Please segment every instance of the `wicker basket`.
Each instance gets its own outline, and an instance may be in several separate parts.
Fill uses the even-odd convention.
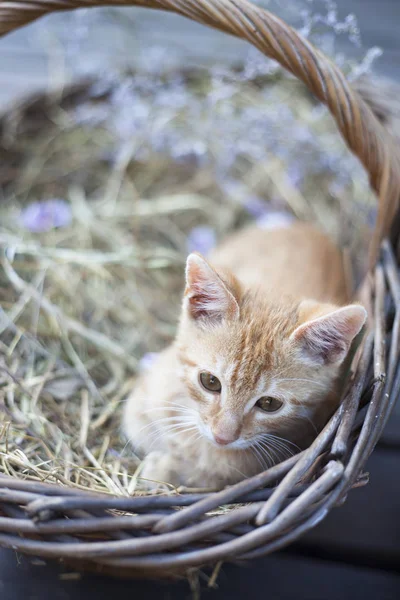
[[[400,286],[397,242],[399,221],[396,217],[400,190],[400,157],[394,140],[358,93],[353,90],[338,69],[292,29],[270,13],[242,0],[11,0],[0,3],[0,34],[4,34],[49,12],[99,4],[132,4],[171,11],[249,41],[300,79],[320,101],[327,105],[351,151],[360,159],[370,176],[370,182],[379,199],[378,219],[370,250],[370,271],[363,284],[363,298],[371,312],[371,328],[366,336],[351,385],[340,407],[308,449],[258,475],[217,493],[134,497],[113,497],[0,476],[0,545],[45,558],[62,559],[121,575],[152,576],[181,573],[190,568],[231,560],[245,560],[261,556],[282,548],[316,525],[336,505],[344,501],[349,490],[368,481],[363,469],[387,421],[400,390]],[[237,508],[215,516],[209,513],[225,504],[239,504]],[[118,516],[121,511],[132,515]]]

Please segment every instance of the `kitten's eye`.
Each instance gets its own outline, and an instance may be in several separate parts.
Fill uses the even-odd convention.
[[[275,412],[280,409],[283,404],[284,403],[276,398],[272,397],[267,396],[269,397],[262,397],[256,402],[255,406],[256,406],[265,412]]]
[[[203,387],[207,390],[215,393],[219,393],[221,390],[221,384],[218,378],[208,372],[203,372],[201,373],[200,374],[200,381]]]

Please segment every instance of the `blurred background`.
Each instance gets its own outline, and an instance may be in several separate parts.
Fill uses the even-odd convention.
[[[101,8],[97,9],[83,9],[70,13],[52,15],[8,36],[0,42],[2,57],[0,69],[0,107],[34,89],[51,88],[84,73],[100,73],[120,71],[130,67],[145,66],[155,60],[155,53],[164,51],[162,61],[164,65],[173,63],[187,66],[188,62],[195,65],[226,64],[242,61],[248,52],[247,44],[187,21],[178,16],[150,11],[140,8]],[[400,79],[400,61],[398,39],[398,29],[400,17],[400,4],[395,0],[338,0],[334,2],[301,0],[288,2],[281,0],[258,0],[257,4],[267,7],[296,27],[304,27],[304,11],[326,14],[337,7],[337,22],[344,22],[349,15],[354,15],[360,31],[363,49],[379,47],[383,53],[375,68],[381,73]],[[362,57],[362,52],[358,44],[354,44],[342,27],[343,33],[337,32],[334,43],[338,50],[348,57]],[[326,45],[332,44],[331,36],[326,36]]]
[[[119,433],[121,406],[140,369],[150,368],[154,355],[173,338],[179,306],[185,257],[190,250],[208,251],[226,234],[252,220],[264,221],[272,212],[284,210],[317,223],[349,251],[357,280],[362,276],[376,204],[363,170],[344,145],[329,114],[300,84],[247,44],[176,16],[142,9],[101,8],[54,14],[0,39],[0,246],[3,252],[0,273],[0,392],[0,471],[16,477],[39,479],[119,494],[132,494],[141,483],[134,475],[139,463]],[[256,593],[268,573],[273,598],[357,599],[400,597],[400,487],[397,476],[400,454],[400,410],[396,411],[370,463],[371,483],[353,492],[347,503],[291,548],[244,571],[229,567],[222,571],[219,597],[234,598]],[[400,3],[396,0],[265,0],[256,2],[284,18],[333,59],[354,83],[376,74],[397,82],[400,78]],[[88,578],[83,583],[73,577],[63,579],[41,564],[39,571],[25,558],[18,567],[13,553],[0,554],[0,590],[34,599],[52,590],[54,598],[88,597],[95,584]],[[167,590],[142,584],[138,593],[178,598],[189,594],[186,584]],[[117,587],[103,582],[105,597]],[[120,594],[129,593],[125,584],[118,584]]]

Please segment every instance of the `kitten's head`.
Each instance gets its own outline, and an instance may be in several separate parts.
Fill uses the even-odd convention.
[[[196,404],[198,415],[197,424],[201,433],[217,446],[229,448],[243,448],[275,439],[277,449],[280,442],[273,435],[304,447],[322,427],[337,403],[337,395],[334,391],[342,371],[341,366],[347,355],[353,340],[365,324],[366,312],[362,306],[351,305],[340,308],[307,300],[296,302],[286,299],[271,301],[263,294],[252,291],[243,291],[239,283],[232,274],[215,270],[200,254],[191,254],[187,260],[186,287],[177,339],[178,355],[182,370],[182,378],[188,394]]]

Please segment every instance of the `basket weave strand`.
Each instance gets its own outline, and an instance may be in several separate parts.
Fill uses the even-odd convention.
[[[284,22],[268,12],[243,0],[44,0],[0,1],[0,36],[47,13],[81,7],[104,5],[134,5],[176,12],[198,22],[247,40],[304,82],[313,94],[329,108],[348,147],[363,162],[379,200],[378,218],[370,253],[371,276],[366,281],[367,300],[374,308],[371,330],[366,337],[354,379],[340,407],[309,448],[267,471],[214,494],[191,494],[122,498],[0,476],[0,544],[26,553],[44,557],[84,561],[104,568],[116,574],[127,573],[131,575],[162,575],[180,572],[188,568],[230,559],[251,559],[279,549],[297,538],[321,520],[332,507],[343,501],[351,488],[363,485],[368,481],[363,469],[389,417],[400,389],[400,279],[393,243],[399,233],[392,225],[398,215],[398,203],[400,196],[400,161],[398,148],[393,139],[360,95],[352,89],[338,68]],[[212,511],[225,504],[242,505],[228,512],[211,515]],[[132,515],[118,516],[109,511],[123,511]],[[387,347],[385,352],[386,335],[391,331]]]

